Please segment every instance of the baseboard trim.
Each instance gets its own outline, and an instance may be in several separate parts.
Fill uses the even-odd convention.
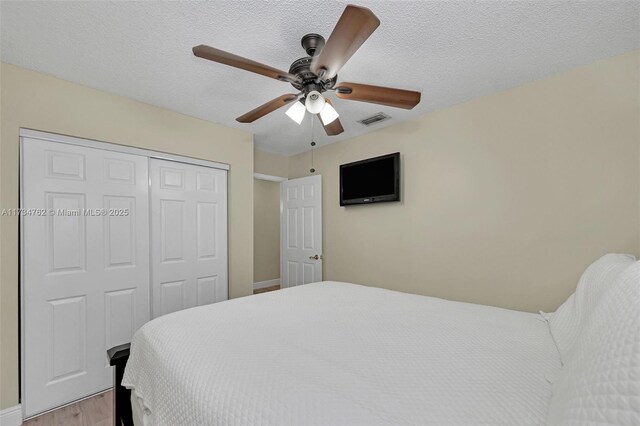
[[[276,279],[270,280],[265,281],[257,282],[256,281],[253,285],[254,290],[273,286],[278,285],[280,285],[280,278]]]
[[[21,405],[16,405],[18,406],[10,407],[0,411],[0,424],[3,426],[18,426],[22,425],[22,412]]]

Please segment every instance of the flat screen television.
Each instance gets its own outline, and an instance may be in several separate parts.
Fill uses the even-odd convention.
[[[340,170],[340,206],[383,202],[400,201],[400,152],[341,165]]]

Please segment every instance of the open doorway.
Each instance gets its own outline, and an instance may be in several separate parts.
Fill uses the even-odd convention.
[[[253,274],[254,294],[280,289],[280,183],[287,179],[275,176],[255,174],[254,179],[254,269]]]
[[[254,174],[254,294],[315,282],[322,281],[323,258],[322,247],[322,183],[321,176],[317,175],[288,180],[289,179],[268,175]]]

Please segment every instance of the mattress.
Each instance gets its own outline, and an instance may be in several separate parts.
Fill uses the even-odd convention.
[[[285,425],[324,424],[374,425],[381,424],[543,424],[551,395],[552,382],[561,368],[560,358],[546,322],[541,315],[450,301],[339,282],[321,282],[190,309],[163,316],[146,324],[134,336],[122,385],[132,389],[132,397],[140,406],[138,414],[144,424],[186,425],[261,424]]]

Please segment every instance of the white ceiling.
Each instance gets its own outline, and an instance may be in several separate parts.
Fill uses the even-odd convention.
[[[300,127],[284,115],[284,107],[252,124],[238,124],[234,118],[279,95],[297,92],[289,84],[194,57],[191,52],[192,45],[207,44],[287,71],[292,60],[305,56],[299,40],[305,33],[316,32],[328,38],[347,1],[219,1],[204,2],[1,2],[1,60],[216,123],[253,132],[257,148],[288,155],[309,149],[310,123],[308,116]],[[422,102],[412,111],[342,100],[334,100],[346,132],[329,139],[316,121],[315,134],[319,145],[345,139],[446,107],[640,47],[640,1],[381,1],[353,0],[359,5],[369,7],[382,22],[378,29],[339,73],[339,81],[376,84],[422,91]],[[367,128],[355,121],[380,111],[390,114],[394,119]]]

